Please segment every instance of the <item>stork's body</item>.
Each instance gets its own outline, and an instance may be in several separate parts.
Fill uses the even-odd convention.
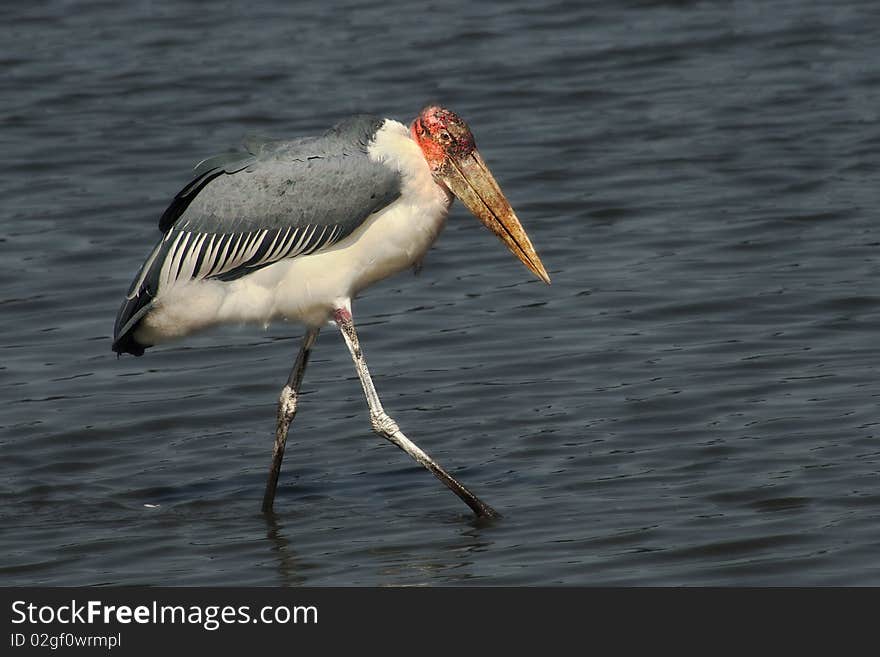
[[[277,318],[301,323],[307,328],[303,346],[280,400],[275,452],[263,506],[271,509],[289,424],[295,413],[297,395],[311,348],[321,327],[331,320],[339,326],[355,361],[369,405],[374,429],[416,458],[455,491],[479,515],[495,514],[405,437],[382,408],[363,359],[351,315],[351,301],[364,287],[418,264],[443,229],[454,192],[540,277],[549,280],[518,221],[480,158],[466,125],[459,138],[455,115],[440,108],[426,108],[410,129],[394,120],[364,116],[352,117],[319,138],[247,144],[247,153],[228,154],[204,161],[196,168],[196,178],[179,193],[159,223],[165,233],[135,279],[117,317],[113,350],[141,355],[145,347],[181,337],[217,324],[250,322],[266,325]],[[454,159],[446,152],[467,141]],[[434,149],[442,130],[444,149]]]

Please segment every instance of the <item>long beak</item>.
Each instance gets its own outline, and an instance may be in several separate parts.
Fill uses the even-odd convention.
[[[546,283],[550,285],[550,279],[528,236],[509,203],[477,150],[459,159],[449,157],[447,165],[440,175],[446,185],[467,207],[475,216],[505,243],[512,253],[520,259],[524,265]]]

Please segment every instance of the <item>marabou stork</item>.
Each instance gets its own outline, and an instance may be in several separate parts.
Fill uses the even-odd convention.
[[[361,115],[344,120],[319,137],[245,143],[246,152],[226,153],[197,164],[194,179],[177,194],[158,222],[163,235],[137,274],[120,308],[115,325],[113,351],[141,356],[147,347],[223,323],[253,322],[265,325],[276,318],[297,321],[306,327],[301,347],[279,401],[273,455],[262,508],[271,512],[289,426],[296,412],[297,397],[310,352],[322,326],[335,321],[351,353],[369,406],[372,428],[427,468],[481,517],[498,515],[403,434],[395,421],[386,414],[372,382],[352,319],[351,300],[367,286],[419,263],[444,226],[453,197],[458,197],[530,270],[548,284],[550,278],[517,217],[479,153],[468,125],[451,110],[433,105],[422,110],[409,128],[394,120]]]

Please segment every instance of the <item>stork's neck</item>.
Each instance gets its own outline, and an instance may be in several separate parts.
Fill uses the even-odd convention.
[[[383,125],[377,130],[373,139],[368,146],[368,154],[371,160],[383,164],[401,175],[402,179],[402,196],[421,200],[426,203],[432,204],[441,198],[448,208],[453,198],[445,186],[435,180],[428,162],[420,146],[413,138],[410,131],[403,123],[387,118]]]

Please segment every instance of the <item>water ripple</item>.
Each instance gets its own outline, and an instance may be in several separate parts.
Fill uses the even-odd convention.
[[[50,2],[0,8],[0,110],[8,167],[0,183],[4,207],[0,244],[0,390],[1,584],[164,584],[215,585],[878,584],[880,452],[877,437],[880,238],[876,226],[880,77],[864,66],[880,54],[869,2],[761,2],[495,3],[456,2],[451,9],[405,3],[259,3],[248,13],[166,3]],[[430,99],[448,104],[468,118],[487,160],[534,238],[555,284],[542,287],[457,205],[421,276],[402,275],[367,291],[355,308],[378,389],[403,429],[506,515],[502,522],[480,523],[426,473],[371,433],[359,385],[339,338],[327,330],[317,345],[289,446],[274,516],[257,513],[270,450],[275,399],[295,353],[298,329],[231,327],[119,361],[109,352],[111,325],[122,294],[156,234],[155,221],[194,163],[255,133],[282,136],[314,133],[353,111],[371,111],[406,120]]]

